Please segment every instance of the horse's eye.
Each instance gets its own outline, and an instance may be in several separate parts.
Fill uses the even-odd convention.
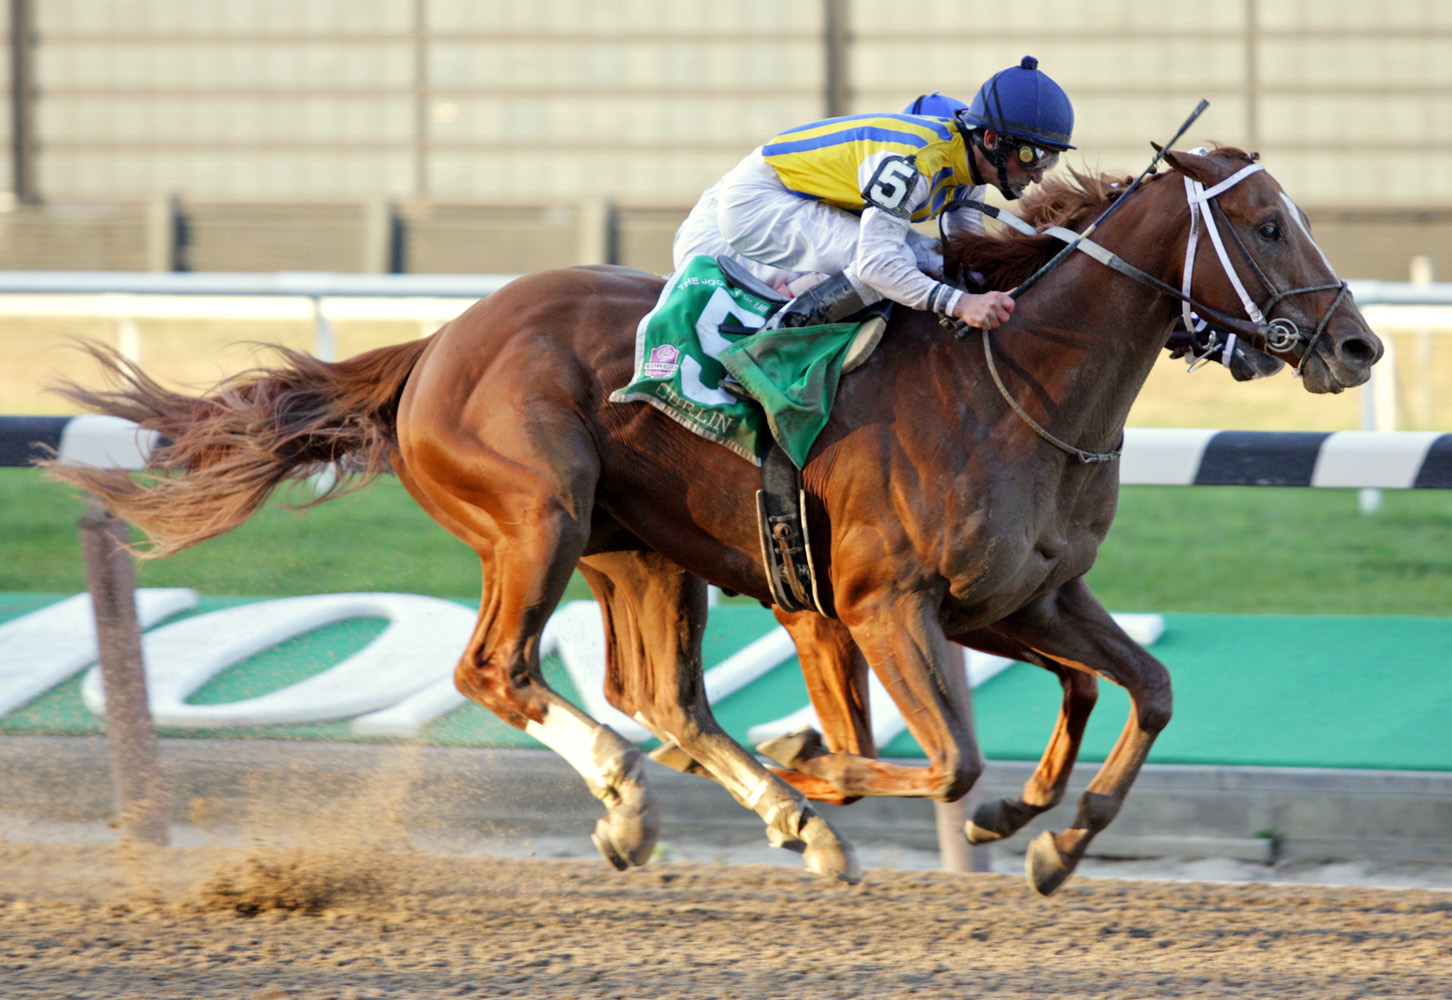
[[[1257,228],[1257,234],[1260,239],[1266,242],[1274,242],[1279,240],[1281,236],[1281,228],[1277,222],[1272,221],[1264,223]]]

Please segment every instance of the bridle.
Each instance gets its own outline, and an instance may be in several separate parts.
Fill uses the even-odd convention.
[[[1302,376],[1304,364],[1328,326],[1330,320],[1348,294],[1347,282],[1339,280],[1324,284],[1279,290],[1248,250],[1216,200],[1218,195],[1252,174],[1264,169],[1260,163],[1252,163],[1208,189],[1201,182],[1186,175],[1183,179],[1191,215],[1191,224],[1180,293],[1183,315],[1187,328],[1194,329],[1191,312],[1205,312],[1189,295],[1202,220],[1226,276],[1240,298],[1247,315],[1256,326],[1251,343],[1282,352],[1292,350],[1298,342],[1306,342],[1295,367],[1297,377]],[[1267,316],[1284,300],[1293,296],[1324,291],[1337,290],[1337,295],[1310,335],[1291,319],[1283,317],[1267,320]],[[1217,223],[1218,217],[1244,260],[1271,297],[1263,306],[1258,306],[1248,293],[1229,257]],[[1300,212],[1286,197],[1287,207],[1295,214]],[[1205,156],[1205,150],[1199,148],[1191,153]]]
[[[1264,167],[1254,162],[1207,189],[1199,180],[1183,177],[1192,220],[1180,289],[1126,262],[1116,254],[1075,231],[1056,226],[1038,230],[1019,217],[988,204],[969,199],[950,201],[939,217],[958,207],[975,209],[993,217],[1026,235],[1052,235],[1106,266],[1168,296],[1180,300],[1187,325],[1193,323],[1191,312],[1250,340],[1255,347],[1287,352],[1304,340],[1305,344],[1295,369],[1297,376],[1349,291],[1345,281],[1278,290],[1238,236],[1215,198]],[[1190,292],[1202,220],[1226,277],[1239,296],[1249,320],[1235,317],[1196,301]],[[1009,406],[1042,438],[1085,464],[1113,461],[1121,455],[1122,445],[1111,452],[1090,452],[1065,443],[1038,424],[1011,395],[996,369],[989,331],[983,331],[984,354],[994,384]],[[1309,336],[1295,321],[1281,316],[1267,321],[1267,316],[1284,300],[1293,296],[1337,289],[1337,295]],[[1261,306],[1251,298],[1229,256],[1217,222],[1217,216],[1270,298]],[[965,338],[972,328],[956,320],[945,324],[955,328],[957,339]],[[1286,198],[1293,213],[1300,211]]]

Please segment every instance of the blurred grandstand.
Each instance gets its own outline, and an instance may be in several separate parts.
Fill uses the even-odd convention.
[[[983,77],[1031,52],[1072,93],[1078,113],[1076,165],[1134,173],[1202,96],[1212,105],[1183,144],[1223,142],[1258,150],[1311,215],[1321,242],[1344,276],[1406,281],[1410,257],[1430,257],[1438,275],[1452,274],[1452,187],[1442,181],[1452,141],[1452,5],[1429,0],[1377,6],[1340,0],[1218,0],[1190,5],[1141,0],[1050,0],[1021,7],[947,0],[819,0],[812,2],[681,0],[358,0],[329,4],[274,0],[8,0],[9,156],[0,167],[0,269],[518,273],[571,263],[612,262],[665,271],[672,232],[698,194],[751,148],[783,128],[825,115],[899,108],[925,90],[970,95]]]

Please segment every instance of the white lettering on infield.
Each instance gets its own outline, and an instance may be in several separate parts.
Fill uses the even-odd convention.
[[[598,607],[594,601],[576,601],[562,605],[549,620],[541,638],[540,656],[558,654],[576,690],[578,703],[587,714],[631,741],[641,742],[651,735],[638,723],[611,706],[604,696],[605,644],[603,620]],[[430,721],[464,704],[465,698],[454,689],[451,670],[448,676],[390,707],[358,718],[352,724],[353,731],[360,735],[405,738],[414,736]]]
[[[466,703],[453,685],[453,668],[475,624],[475,612],[455,602],[416,595],[374,593],[319,595],[246,604],[185,619],[145,634],[142,644],[152,711],[157,725],[180,728],[286,725],[352,718],[352,731],[361,736],[411,738],[429,723]],[[96,642],[88,595],[81,594],[0,626],[0,716],[96,661]],[[340,663],[305,680],[261,696],[225,704],[190,705],[187,700],[219,673],[255,654],[329,624],[360,618],[386,618],[390,624],[367,647]],[[558,654],[574,686],[581,709],[630,741],[646,741],[649,731],[611,706],[604,697],[605,639],[600,611],[592,600],[563,604],[548,623],[541,640],[541,656]],[[745,688],[796,655],[789,633],[777,626],[704,673],[708,700],[716,703]],[[138,590],[138,613],[143,629],[196,604],[191,590]],[[876,678],[870,678],[869,696],[877,744],[886,745],[906,728],[900,713]],[[753,744],[819,721],[810,705],[748,730]],[[1151,646],[1164,631],[1163,617],[1152,614],[1116,614],[1113,618],[1140,645]],[[976,688],[1012,664],[1005,658],[966,650],[969,684]],[[93,667],[82,683],[82,698],[91,712],[105,713],[99,670]]]
[[[429,684],[446,665],[452,665],[464,646],[477,616],[452,601],[414,595],[379,593],[293,597],[228,608],[165,626],[143,637],[142,650],[147,672],[150,705],[157,726],[192,728],[290,724],[346,718],[394,704]],[[234,703],[193,705],[186,700],[217,674],[252,655],[329,624],[359,618],[387,618],[390,624],[367,647],[330,669],[281,690]],[[81,685],[86,707],[99,714],[105,710],[99,671],[93,669]]]
[[[81,593],[0,625],[0,715],[5,715],[97,661],[98,649],[96,630],[90,594]],[[136,591],[137,619],[143,629],[197,604],[195,591],[183,588],[147,588]]]

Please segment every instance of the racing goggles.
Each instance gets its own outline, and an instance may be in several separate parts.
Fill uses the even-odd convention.
[[[1015,146],[1013,155],[1024,168],[1030,170],[1042,169],[1047,171],[1055,167],[1059,158],[1059,151],[1026,144]]]

